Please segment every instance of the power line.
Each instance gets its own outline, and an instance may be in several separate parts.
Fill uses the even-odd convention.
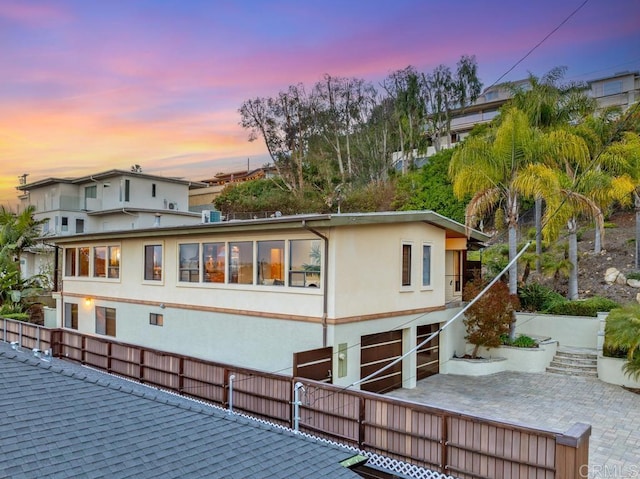
[[[581,4],[572,12],[558,25],[541,40],[534,46],[521,58],[511,67],[495,81],[491,84],[488,88],[495,86],[501,80],[512,71],[540,46],[566,23],[581,9],[587,4],[589,0],[583,0],[585,1]]]

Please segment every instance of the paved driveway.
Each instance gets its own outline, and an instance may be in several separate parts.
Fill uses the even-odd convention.
[[[640,395],[592,378],[574,377],[548,373],[525,373],[506,372],[480,377],[449,375],[436,375],[420,381],[415,389],[399,389],[387,395],[493,419],[517,423],[564,432],[577,421],[592,424],[592,434],[590,438],[590,476],[594,478],[640,478]]]

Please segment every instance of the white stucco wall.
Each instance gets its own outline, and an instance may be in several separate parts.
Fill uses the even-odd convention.
[[[516,334],[529,335],[537,337],[549,337],[559,342],[559,346],[566,346],[596,349],[598,333],[600,326],[600,319],[596,317],[565,316],[531,313],[517,313]]]

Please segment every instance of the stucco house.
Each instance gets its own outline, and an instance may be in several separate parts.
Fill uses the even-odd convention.
[[[84,176],[72,178],[47,178],[27,183],[27,175],[23,175],[17,188],[20,202],[19,209],[23,210],[29,206],[35,207],[34,219],[42,222],[42,237],[63,236],[113,230],[146,228],[161,224],[169,226],[200,223],[201,213],[189,212],[189,190],[200,187],[205,188],[206,184],[182,179],[146,174],[138,170],[129,171],[115,169]],[[23,276],[27,277],[53,271],[51,248],[44,244],[23,255],[21,267]]]
[[[63,251],[63,281],[56,296],[58,325],[86,334],[106,335],[122,342],[272,372],[292,373],[293,354],[327,347],[331,360],[325,376],[335,384],[351,385],[409,350],[459,311],[463,284],[470,271],[466,252],[489,238],[473,229],[468,237],[463,225],[430,211],[348,214],[323,214],[284,216],[264,219],[98,232],[51,238]],[[398,387],[413,387],[417,379],[439,372],[456,351],[464,351],[464,333],[455,327],[447,329],[437,341],[409,356],[382,376],[360,384],[361,389],[379,392]]]

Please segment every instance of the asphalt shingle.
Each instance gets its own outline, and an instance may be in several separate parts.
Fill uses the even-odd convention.
[[[0,476],[18,479],[35,477],[140,478],[227,477],[231,478],[264,477],[280,478],[313,477],[354,478],[360,476],[340,465],[340,461],[355,455],[353,451],[328,444],[218,410],[208,406],[56,359],[49,363],[31,357],[28,352],[12,351],[6,343],[0,343],[0,448]]]

